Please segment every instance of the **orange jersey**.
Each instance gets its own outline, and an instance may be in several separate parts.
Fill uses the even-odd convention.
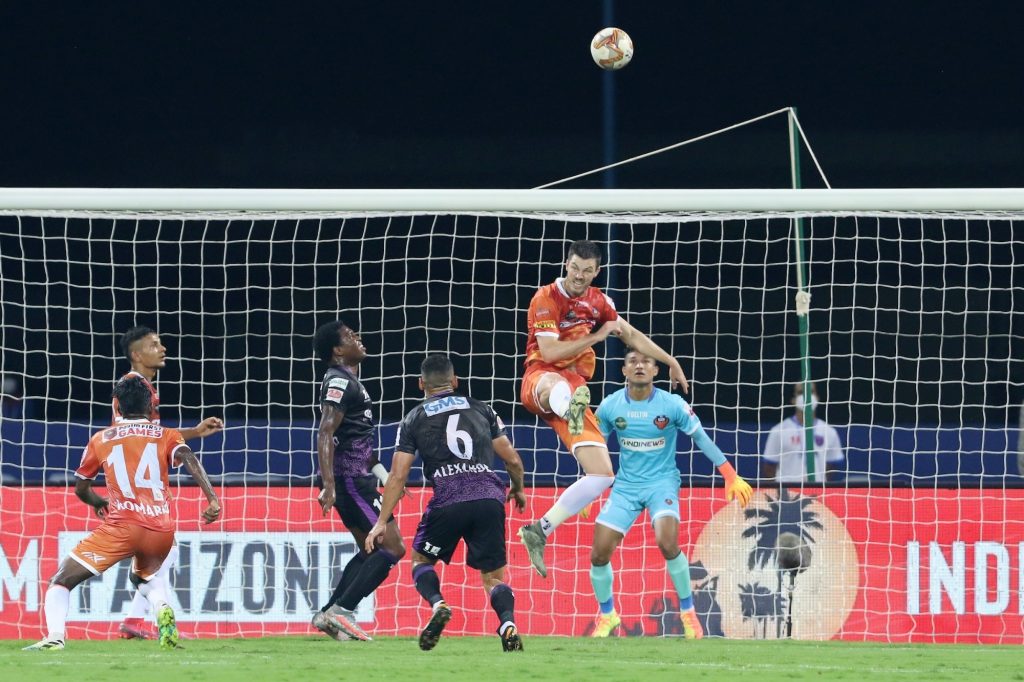
[[[180,447],[185,447],[183,438],[176,430],[151,423],[147,420],[125,420],[95,434],[89,441],[76,474],[79,478],[93,480],[102,468],[105,476],[109,503],[106,520],[130,523],[159,531],[174,531],[174,526],[170,515],[168,486],[168,471],[172,463],[172,455]]]
[[[150,421],[156,424],[160,424],[159,403],[159,396],[153,384],[145,376],[133,370],[125,374],[119,381],[133,377],[141,378],[150,391],[152,399],[151,404],[151,412],[149,416]],[[112,424],[116,424],[125,420],[121,412],[119,403],[115,397],[112,401],[112,411],[113,413]]]
[[[605,322],[619,319],[612,299],[595,287],[589,287],[581,297],[571,298],[562,286],[564,281],[560,278],[553,283],[539,289],[531,301],[528,313],[528,336],[524,367],[543,361],[537,341],[538,336],[547,336],[566,341],[572,341],[588,334]],[[596,357],[593,348],[588,348],[575,356],[549,364],[558,369],[570,368],[586,379],[590,379],[595,371]]]

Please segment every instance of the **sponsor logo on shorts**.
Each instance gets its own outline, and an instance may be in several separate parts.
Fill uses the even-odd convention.
[[[94,552],[90,552],[82,552],[82,557],[91,561],[98,564],[103,562],[107,558]]]
[[[637,451],[653,451],[665,448],[666,441],[664,437],[651,439],[643,438],[620,438],[619,443],[621,448]]]
[[[664,415],[659,415],[654,418],[653,422],[656,427],[660,430],[662,430],[668,426],[670,422],[669,418]]]

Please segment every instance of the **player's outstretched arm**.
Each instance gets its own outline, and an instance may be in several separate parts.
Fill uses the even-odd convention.
[[[725,480],[725,492],[726,500],[730,501],[735,498],[739,503],[741,507],[745,507],[749,502],[753,492],[751,486],[741,477],[737,473],[734,468],[726,459],[724,455],[718,447],[711,439],[701,425],[698,424],[695,431],[690,434],[693,441],[700,448],[703,453],[716,467]]]
[[[221,505],[204,468],[190,448],[186,446],[181,446],[175,452],[175,458],[187,469],[206,497],[208,504],[207,508],[202,512],[202,518],[207,525],[219,519],[221,512]]]
[[[506,436],[503,435],[492,441],[495,453],[502,459],[510,479],[510,489],[506,500],[513,500],[519,512],[524,512],[526,505],[526,501],[524,489],[524,467],[520,456]]]
[[[345,416],[345,411],[325,402],[322,406],[322,413],[317,436],[317,453],[323,488],[318,496],[318,502],[322,509],[324,516],[328,516],[335,502],[336,495],[333,463],[334,451],[334,435]]]
[[[374,551],[377,540],[382,536],[385,531],[387,523],[404,492],[404,488],[413,462],[415,458],[413,454],[396,450],[392,460],[392,466],[383,490],[381,507],[377,521],[368,533],[365,542],[365,550],[369,553]]]
[[[619,337],[627,347],[653,358],[668,366],[672,389],[679,385],[685,394],[689,392],[689,384],[686,376],[679,362],[643,333],[631,325],[624,319],[619,317]]]
[[[224,428],[224,423],[219,417],[207,417],[200,422],[196,427],[177,429],[185,441],[197,438],[204,438],[220,431]]]
[[[93,508],[97,516],[102,519],[106,516],[108,505],[108,501],[94,492],[92,488],[93,481],[80,478],[76,480],[75,492],[77,497],[83,502]]]

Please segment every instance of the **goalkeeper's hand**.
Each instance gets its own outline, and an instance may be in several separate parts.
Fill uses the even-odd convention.
[[[741,507],[746,507],[752,497],[753,491],[751,486],[741,477],[737,475],[731,480],[726,482],[725,493],[726,500],[730,502],[735,498],[739,503]]]
[[[584,519],[589,519],[594,502],[589,502],[580,510],[579,515]]]
[[[725,494],[726,500],[731,502],[734,498],[738,501],[741,507],[745,507],[749,502],[752,496],[753,492],[751,487],[743,478],[738,475],[732,465],[727,461],[718,466],[718,470],[725,480]]]

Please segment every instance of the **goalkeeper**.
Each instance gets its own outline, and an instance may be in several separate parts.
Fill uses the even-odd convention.
[[[725,478],[725,496],[730,502],[734,497],[745,507],[752,495],[752,488],[742,479],[705,432],[693,410],[682,397],[653,387],[659,368],[654,359],[637,351],[626,353],[623,371],[627,386],[604,398],[596,412],[599,427],[605,436],[615,432],[621,449],[619,469],[611,494],[596,520],[591,557],[590,577],[600,609],[592,637],[607,637],[622,623],[614,608],[611,555],[644,508],[648,509],[659,547],[680,601],[680,614],[685,638],[693,639],[703,638],[703,630],[693,606],[688,559],[678,545],[680,515],[678,507],[680,476],[675,460],[677,430],[688,434]]]

